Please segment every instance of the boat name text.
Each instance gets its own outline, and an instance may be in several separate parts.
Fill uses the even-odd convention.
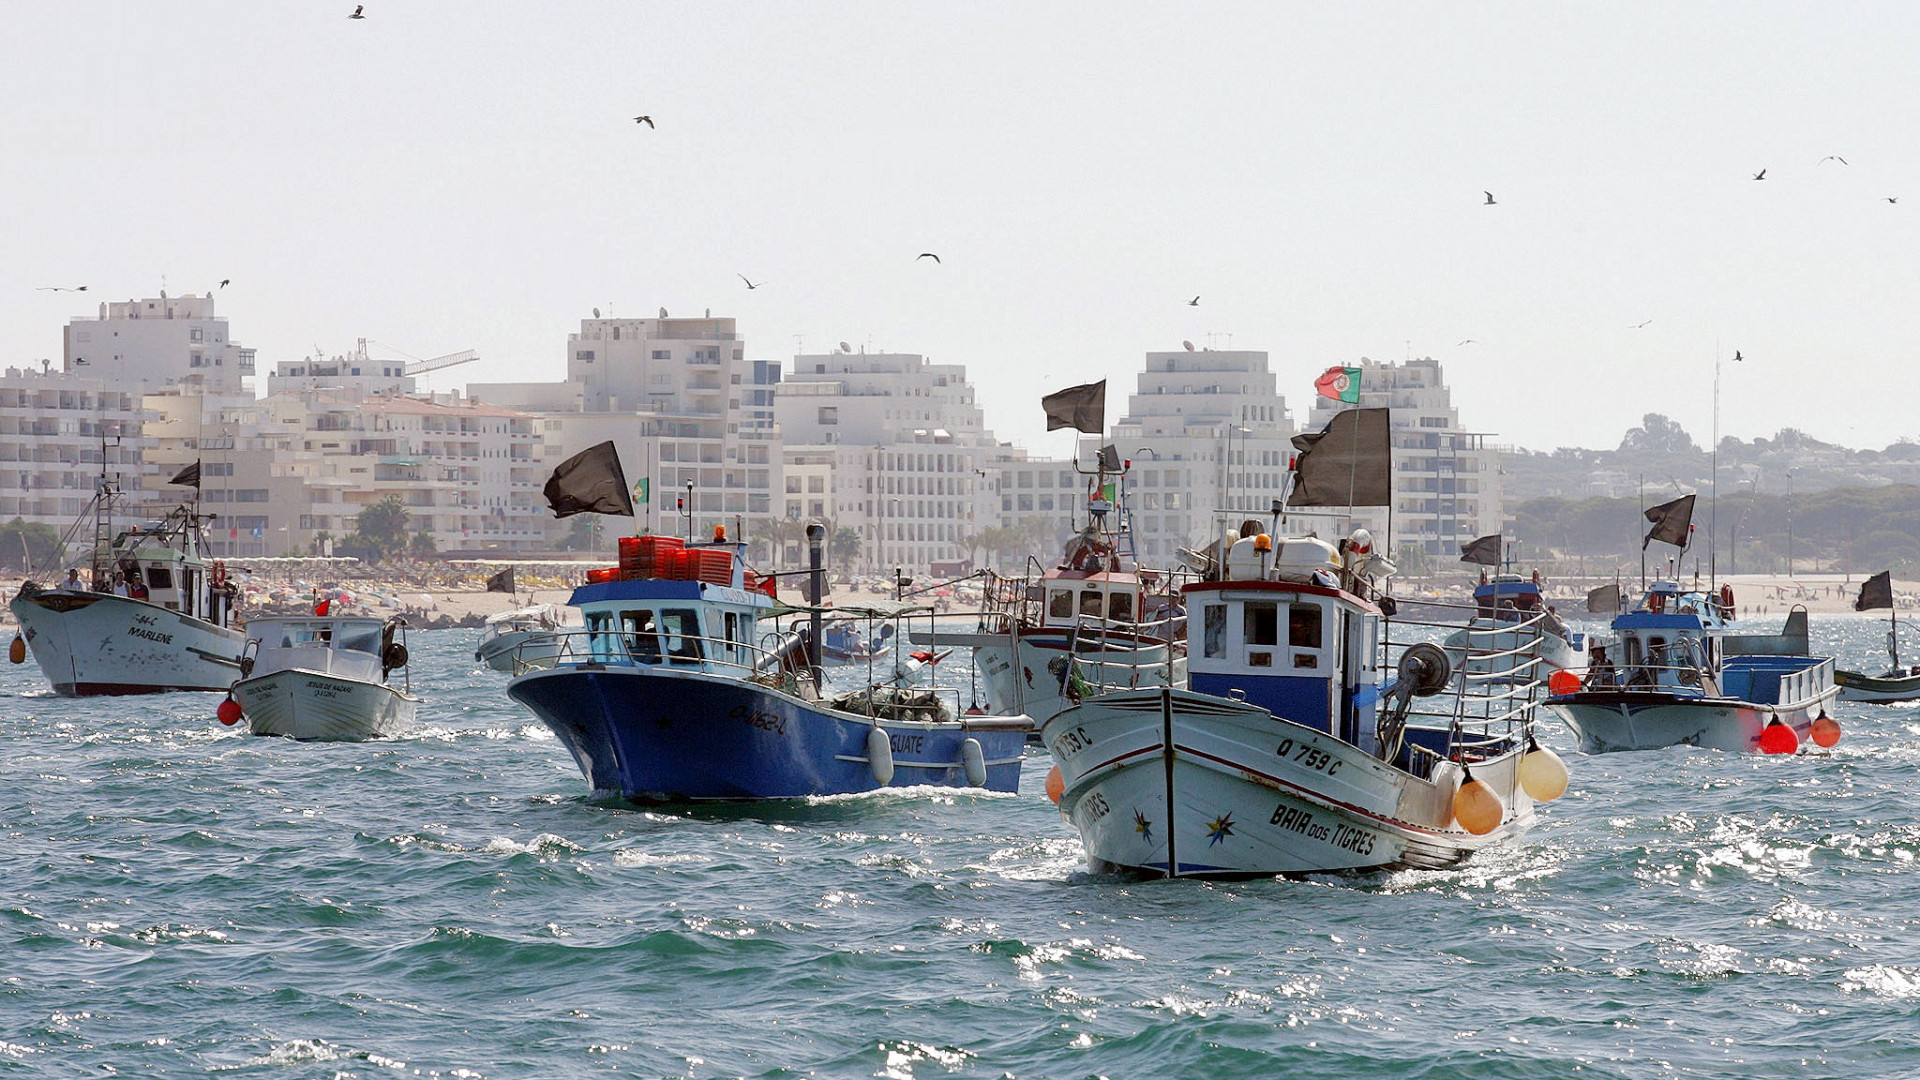
[[[737,705],[728,714],[729,718],[738,720],[768,732],[780,735],[785,735],[785,718],[770,712],[754,709],[746,705]]]
[[[1084,819],[1085,823],[1089,824],[1105,817],[1111,812],[1110,806],[1099,791],[1094,791],[1085,796],[1076,807],[1076,814]]]
[[[925,737],[924,733],[889,733],[889,742],[890,750],[895,753],[921,753],[924,749]]]
[[[130,636],[135,636],[167,645],[171,645],[171,634],[164,633],[138,626],[131,626],[128,632]]]

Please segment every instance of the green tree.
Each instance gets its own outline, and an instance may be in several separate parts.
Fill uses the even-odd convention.
[[[834,566],[845,568],[851,567],[861,552],[862,544],[859,532],[851,527],[842,527],[833,531],[829,544],[829,553]]]
[[[408,546],[408,554],[417,559],[428,559],[438,554],[437,542],[429,531],[421,530],[413,535]]]
[[[600,547],[603,531],[602,515],[589,513],[574,515],[568,535],[556,545],[563,550],[586,551],[596,550]]]
[[[329,545],[335,539],[329,531],[323,530],[316,533],[310,546],[308,554],[314,556],[326,555],[330,549]]]
[[[396,494],[389,494],[383,499],[364,508],[356,518],[356,529],[365,544],[375,550],[381,558],[390,558],[406,552],[408,545],[408,528],[410,513]]]
[[[40,566],[52,567],[63,555],[64,549],[58,532],[50,526],[40,523],[27,523],[19,516],[0,528],[0,566],[19,569],[24,573]]]
[[[1393,557],[1399,573],[1409,576],[1422,577],[1433,573],[1433,558],[1418,544],[1403,543]]]

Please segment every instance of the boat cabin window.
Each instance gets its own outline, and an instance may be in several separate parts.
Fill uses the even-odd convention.
[[[1080,592],[1080,614],[1098,619],[1102,613],[1102,598],[1100,592],[1096,589],[1085,589]]]
[[[1135,617],[1132,592],[1116,591],[1109,595],[1108,602],[1108,620],[1116,622],[1133,622]]]
[[[667,653],[674,663],[698,662],[703,656],[698,613],[692,609],[665,609],[660,612],[659,619],[660,630]]]
[[[1318,667],[1318,651],[1322,645],[1322,610],[1319,605],[1310,603],[1294,603],[1289,606],[1289,646],[1293,651],[1293,667],[1301,669],[1313,669]]]
[[[375,625],[371,626],[348,626],[342,628],[333,643],[334,649],[380,655],[381,626]]]
[[[165,567],[153,566],[146,569],[146,579],[147,587],[152,590],[162,590],[174,588],[171,570]]]
[[[1062,619],[1071,618],[1073,614],[1073,599],[1071,590],[1067,589],[1050,590],[1048,605],[1048,617]]]
[[[1249,602],[1244,605],[1243,634],[1245,643],[1250,646],[1270,646],[1278,644],[1278,633],[1277,604],[1272,602]]]
[[[1208,658],[1223,658],[1226,654],[1225,643],[1227,620],[1227,607],[1223,604],[1208,604],[1203,606],[1203,655]]]
[[[660,663],[661,653],[655,623],[654,614],[651,610],[641,609],[620,612],[621,632],[628,655],[641,663]]]

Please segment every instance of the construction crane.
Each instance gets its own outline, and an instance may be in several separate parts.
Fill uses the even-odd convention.
[[[405,366],[404,375],[411,377],[478,360],[478,352],[470,349],[416,362]]]

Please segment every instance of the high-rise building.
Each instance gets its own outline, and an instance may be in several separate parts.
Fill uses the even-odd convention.
[[[227,320],[216,315],[212,295],[169,297],[163,292],[159,298],[100,303],[96,318],[76,317],[65,328],[64,361],[67,372],[89,375],[133,393],[157,391],[169,385],[191,386],[212,394],[237,393],[255,369],[255,350],[238,345],[229,338]]]
[[[1127,494],[1136,552],[1148,564],[1169,565],[1182,548],[1200,549],[1217,536],[1226,517],[1267,516],[1275,500],[1284,497],[1293,428],[1265,351],[1184,350],[1149,353],[1124,418],[1111,426],[1111,440],[1123,458],[1131,460]]]
[[[1336,412],[1352,407],[1390,407],[1394,504],[1391,517],[1392,551],[1397,553],[1410,546],[1439,559],[1457,558],[1462,545],[1476,537],[1501,532],[1504,520],[1500,457],[1488,434],[1466,430],[1461,424],[1438,362],[1428,357],[1399,363],[1374,361],[1363,357],[1356,365],[1361,371],[1358,406],[1322,397],[1315,399],[1307,424],[1313,430],[1322,430]],[[1388,533],[1386,508],[1355,508],[1354,520],[1380,536]]]
[[[143,451],[150,443],[141,436],[142,411],[139,395],[94,375],[9,368],[0,377],[0,523],[19,517],[63,532],[81,516],[96,490],[104,456],[106,474],[124,492],[139,490]],[[78,539],[85,544],[92,534],[83,532]]]

